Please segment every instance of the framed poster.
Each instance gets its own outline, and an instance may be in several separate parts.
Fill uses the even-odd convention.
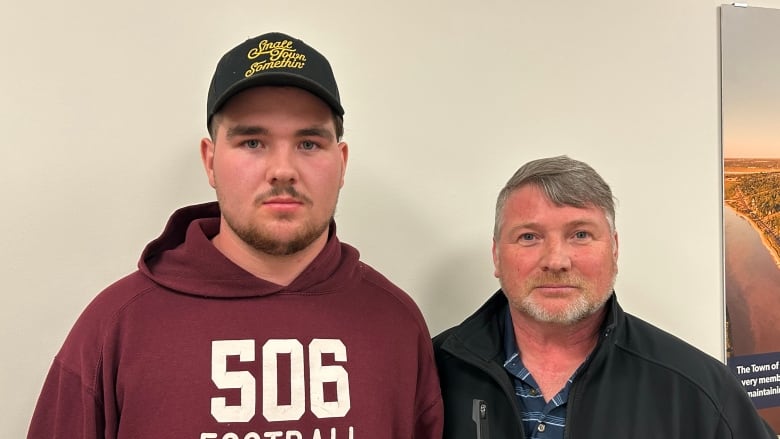
[[[759,411],[776,432],[780,432],[780,10],[724,4],[721,8],[721,73],[723,180],[724,285],[726,317],[726,355],[728,365],[740,380]]]

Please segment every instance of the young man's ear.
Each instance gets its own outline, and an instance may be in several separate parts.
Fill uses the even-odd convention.
[[[344,186],[345,176],[348,159],[349,151],[347,142],[339,142],[338,145],[341,151],[342,159],[342,172],[340,188]]]
[[[214,150],[215,146],[210,138],[203,138],[200,145],[202,162],[205,170],[208,177],[209,183],[212,188],[215,188],[214,169],[213,165],[214,159]]]

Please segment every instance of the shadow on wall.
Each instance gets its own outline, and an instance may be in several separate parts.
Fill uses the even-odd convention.
[[[336,216],[340,239],[360,249],[362,259],[409,293],[423,313],[432,336],[459,323],[476,310],[498,287],[494,278],[490,249],[492,224],[476,225],[467,220],[469,211],[490,211],[493,200],[487,199],[465,206],[457,200],[458,193],[450,194],[437,189],[435,180],[427,188],[425,183],[410,194],[399,190],[409,178],[392,174],[377,175],[368,171],[373,168],[371,164],[357,164],[348,174],[348,181],[342,191]],[[431,210],[430,193],[436,193],[439,201],[445,205],[448,201],[455,209]],[[466,219],[455,223],[443,224],[453,217]]]
[[[422,282],[424,293],[419,300],[419,305],[425,312],[428,325],[432,336],[460,323],[473,313],[499,288],[497,280],[493,276],[493,267],[489,249],[489,242],[476,243],[456,249],[445,249],[445,255],[433,261],[432,265],[422,269],[426,275]]]

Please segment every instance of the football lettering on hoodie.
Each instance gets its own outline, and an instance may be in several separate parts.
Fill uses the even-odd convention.
[[[335,427],[330,430],[330,437],[322,435],[327,433],[321,433],[319,429],[315,429],[312,436],[304,436],[301,432],[293,430],[282,432],[284,431],[279,431],[267,432],[261,435],[256,432],[250,432],[243,436],[243,437],[235,433],[228,433],[221,437],[215,433],[205,433],[201,434],[200,439],[285,439],[302,439],[311,437],[313,439],[338,439]],[[344,439],[354,439],[353,427],[349,427],[348,437]]]
[[[351,408],[348,371],[341,365],[322,365],[323,355],[332,355],[336,362],[343,363],[347,361],[346,347],[340,339],[313,339],[308,345],[308,355],[304,355],[304,345],[297,339],[269,339],[262,347],[261,369],[263,390],[262,401],[262,415],[269,422],[299,420],[305,412],[307,395],[305,377],[309,377],[309,402],[312,414],[319,418],[344,417]],[[249,371],[232,371],[227,369],[227,358],[234,355],[242,362],[255,362],[255,340],[246,339],[241,340],[216,340],[212,342],[212,363],[211,378],[218,389],[240,389],[240,401],[239,405],[228,405],[225,397],[211,397],[211,414],[219,423],[250,422],[257,414],[257,378]],[[282,395],[289,404],[279,404],[279,356],[289,356],[289,387],[290,395]],[[325,401],[325,383],[335,383],[336,401]],[[308,365],[308,373],[304,372]]]

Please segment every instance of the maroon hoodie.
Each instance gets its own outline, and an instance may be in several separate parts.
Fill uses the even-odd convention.
[[[419,310],[408,296],[361,260],[356,249],[338,241],[332,223],[328,243],[314,261],[289,286],[280,286],[255,277],[229,261],[209,242],[219,229],[219,210],[215,203],[183,208],[174,213],[162,235],[146,247],[139,263],[139,270],[113,284],[97,296],[79,318],[53,362],[37,404],[27,437],[33,439],[130,438],[245,439],[322,439],[441,438],[442,405],[429,334]]]

